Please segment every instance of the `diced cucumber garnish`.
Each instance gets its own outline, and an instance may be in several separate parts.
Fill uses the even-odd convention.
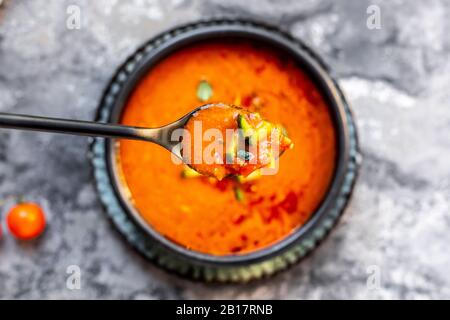
[[[241,202],[243,201],[245,196],[244,197],[244,193],[243,190],[239,187],[235,187],[234,190],[235,197],[237,201]]]
[[[247,130],[251,130],[252,128],[252,126],[250,124],[243,115],[239,114],[237,119],[238,125],[239,128],[245,131]]]
[[[250,145],[254,146],[257,144],[258,138],[257,134],[254,129],[243,115],[238,115],[238,126],[242,131],[243,138],[247,140]]]
[[[236,178],[237,181],[242,184],[243,183],[244,183],[256,180],[260,178],[261,176],[261,170],[258,169],[254,171],[247,176],[245,177],[241,175],[237,175]]]
[[[237,157],[245,161],[251,161],[254,157],[254,156],[251,152],[243,150],[238,150],[237,153]]]
[[[201,174],[196,171],[188,166],[184,166],[182,173],[182,177],[185,178],[193,178],[201,176]]]
[[[226,163],[229,164],[233,164],[234,162],[236,152],[237,144],[236,137],[234,134],[231,140],[227,145],[226,156]]]

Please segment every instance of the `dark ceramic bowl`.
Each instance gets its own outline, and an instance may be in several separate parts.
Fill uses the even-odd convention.
[[[351,112],[340,89],[330,76],[323,62],[304,44],[272,27],[258,23],[238,20],[221,19],[204,21],[183,26],[167,31],[152,39],[136,51],[118,70],[106,89],[98,109],[97,120],[101,122],[118,122],[127,99],[137,84],[152,66],[175,50],[202,40],[213,39],[237,38],[257,41],[278,49],[292,56],[315,83],[327,101],[334,122],[338,143],[338,152],[336,170],[330,187],[320,206],[305,225],[277,243],[263,249],[251,253],[240,255],[215,256],[190,250],[176,244],[161,235],[145,222],[131,203],[126,189],[119,178],[115,154],[117,146],[113,140],[96,139],[92,144],[92,161],[97,189],[108,214],[117,228],[137,250],[163,268],[194,279],[225,282],[242,282],[271,275],[293,264],[312,251],[327,234],[341,215],[347,203],[353,187],[359,164],[360,155],[358,151],[356,131]]]

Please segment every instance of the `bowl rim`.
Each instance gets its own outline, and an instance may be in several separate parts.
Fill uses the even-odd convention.
[[[333,207],[343,186],[350,157],[348,122],[346,115],[346,109],[348,105],[340,89],[331,76],[325,64],[314,51],[295,38],[277,28],[264,23],[245,20],[237,20],[238,24],[224,20],[223,23],[215,24],[190,23],[167,30],[152,38],[155,42],[150,51],[145,54],[130,73],[117,94],[112,106],[109,121],[118,122],[127,101],[137,84],[148,72],[152,67],[169,54],[185,46],[201,41],[222,38],[244,38],[265,43],[274,46],[281,51],[286,53],[296,60],[300,67],[311,79],[326,100],[335,128],[337,140],[337,151],[335,172],[332,180],[325,195],[317,209],[311,215],[307,222],[276,242],[258,250],[243,254],[218,256],[187,249],[167,238],[151,227],[138,212],[131,202],[121,177],[116,155],[117,143],[113,140],[106,140],[106,167],[109,178],[121,206],[129,217],[154,241],[170,252],[179,257],[193,261],[201,265],[230,266],[246,265],[263,261],[284,252],[302,240],[308,237],[327,215]],[[145,45],[133,54],[119,69],[125,66]]]

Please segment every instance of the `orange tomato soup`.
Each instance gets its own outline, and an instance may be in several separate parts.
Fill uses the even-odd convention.
[[[132,201],[141,215],[156,231],[185,248],[214,255],[243,254],[266,247],[284,238],[305,223],[318,207],[327,191],[334,173],[336,157],[336,140],[334,126],[326,104],[315,86],[290,57],[268,47],[245,41],[210,41],[189,46],[170,55],[153,67],[137,86],[131,95],[122,115],[121,124],[148,127],[158,127],[174,121],[204,103],[223,103],[240,105],[252,112],[259,112],[263,118],[282,125],[296,146],[280,157],[278,173],[241,181],[235,178],[226,178],[221,181],[206,177],[185,175],[185,165],[177,165],[172,162],[170,153],[161,147],[150,143],[137,141],[121,141],[117,156],[124,181],[129,190]],[[200,101],[198,90],[199,83],[206,81],[211,85],[212,93],[207,101]]]

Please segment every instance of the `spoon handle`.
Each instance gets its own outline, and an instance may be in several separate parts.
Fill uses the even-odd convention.
[[[50,132],[97,137],[120,138],[139,140],[149,140],[141,132],[141,128],[135,127],[86,121],[41,117],[15,114],[0,113],[0,127],[16,129]]]

